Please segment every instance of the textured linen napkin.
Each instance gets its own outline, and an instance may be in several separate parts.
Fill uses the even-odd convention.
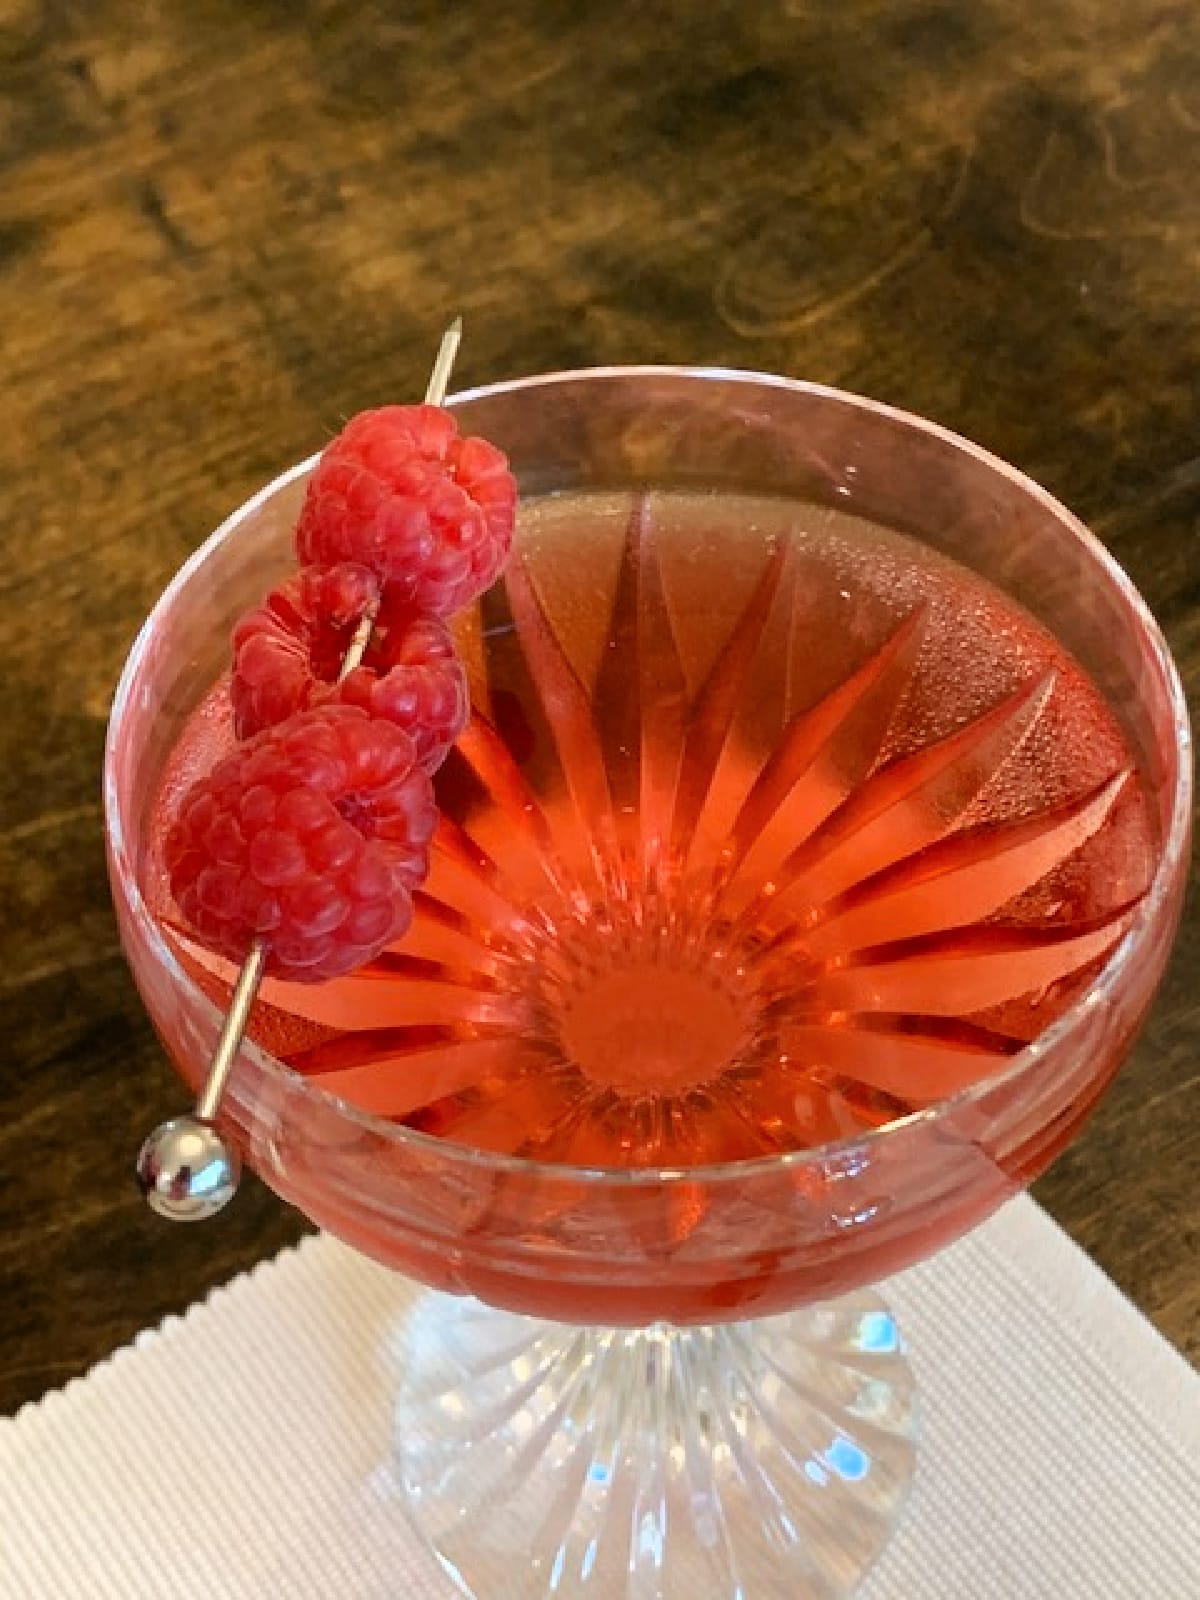
[[[389,1336],[416,1291],[405,1282],[324,1236],[308,1240],[135,1341],[87,1376],[0,1423],[0,1597],[177,1600],[440,1600],[455,1594],[402,1515],[388,1464],[394,1373]],[[870,1600],[1200,1600],[1200,1378],[1030,1199],[1022,1197],[943,1255],[890,1281],[885,1291],[901,1322],[923,1392],[922,1442],[916,1485],[899,1532],[859,1593]],[[510,1575],[498,1570],[483,1600],[506,1600]]]

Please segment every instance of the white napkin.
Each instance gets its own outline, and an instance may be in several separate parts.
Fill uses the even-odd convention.
[[[421,1546],[400,1510],[387,1463],[395,1373],[389,1370],[388,1335],[414,1288],[325,1237],[307,1240],[120,1351],[88,1376],[0,1423],[0,1597],[175,1600],[441,1600],[456,1593]],[[870,1600],[1200,1600],[1200,1378],[1033,1203],[1022,1197],[942,1256],[892,1280],[885,1290],[901,1322],[923,1390],[923,1433],[916,1487],[898,1533],[860,1593]],[[484,1600],[504,1600],[510,1584],[500,1571]]]

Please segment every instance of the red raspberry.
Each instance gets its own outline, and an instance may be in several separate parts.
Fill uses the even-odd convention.
[[[396,602],[390,591],[378,614],[363,664],[340,687],[335,683],[356,622],[374,597],[378,581],[363,567],[345,564],[329,569],[307,568],[269,594],[265,601],[242,618],[233,630],[234,662],[231,695],[236,735],[244,739],[308,707],[337,699],[394,723],[413,738],[420,764],[433,773],[469,719],[467,680],[447,627],[438,618],[416,615]]]
[[[460,438],[452,415],[437,406],[387,406],[356,415],[326,449],[311,477],[295,536],[300,562],[324,566],[353,561],[369,568],[414,609],[448,617],[480,595],[497,577],[511,545],[517,488],[501,452],[481,438]]]
[[[172,893],[189,924],[208,947],[240,964],[256,936],[269,941],[268,974],[293,981],[316,982],[352,971],[405,933],[412,916],[411,890],[425,878],[436,814],[430,778],[416,763],[414,745],[404,732],[351,706],[330,705],[299,713],[248,740],[187,791],[163,849]]]
[[[436,617],[400,612],[388,602],[381,611],[363,666],[351,673],[338,689],[338,698],[397,725],[413,738],[419,763],[431,774],[436,771],[467,724],[470,708],[466,675],[447,626]]]
[[[243,739],[313,704],[322,685],[335,682],[344,656],[360,617],[378,598],[378,582],[367,569],[347,563],[327,569],[307,569],[270,592],[264,601],[241,618],[231,634],[234,658],[231,692],[235,731]]]

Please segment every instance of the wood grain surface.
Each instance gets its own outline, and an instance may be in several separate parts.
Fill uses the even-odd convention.
[[[574,363],[721,362],[825,380],[933,416],[1021,465],[1090,521],[1134,577],[1163,624],[1194,698],[1200,690],[1200,17],[1195,4],[1124,0],[670,0],[622,7],[611,0],[352,0],[0,0],[0,325],[3,329],[0,846],[0,1411],[11,1410],[300,1233],[305,1224],[252,1181],[227,1216],[206,1228],[175,1230],[149,1216],[132,1189],[129,1161],[143,1131],[183,1101],[123,967],[106,889],[98,796],[102,739],[110,695],[135,628],[174,569],[229,509],[362,406],[415,393],[446,315],[461,309],[470,330],[457,373],[462,384]],[[1193,901],[1156,1011],[1124,1074],[1079,1142],[1038,1187],[1038,1197],[1178,1346],[1200,1351],[1200,916]]]

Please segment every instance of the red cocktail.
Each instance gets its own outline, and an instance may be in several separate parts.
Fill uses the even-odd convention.
[[[1122,575],[1065,512],[1013,471],[927,424],[843,395],[751,376],[650,371],[584,373],[503,386],[458,401],[462,422],[507,449],[524,490],[514,555],[505,578],[459,626],[475,712],[436,783],[443,820],[412,930],[364,970],[319,986],[267,981],[225,1110],[259,1173],[324,1227],[431,1285],[559,1323],[643,1331],[581,1334],[466,1304],[416,1321],[403,1455],[411,1503],[449,1568],[469,1583],[474,1551],[530,1562],[530,1592],[609,1593],[617,1571],[641,1593],[733,1595],[747,1571],[794,1594],[843,1593],[882,1543],[908,1477],[913,1413],[893,1327],[873,1296],[844,1296],[956,1237],[1042,1169],[1078,1127],[1127,1050],[1165,961],[1181,892],[1188,777],[1183,700],[1157,631]],[[229,622],[284,568],[304,467],[236,514],[169,589],[134,651],[114,713],[107,784],[118,904],[134,971],[169,1051],[193,1083],[201,1076],[234,972],[191,937],[170,898],[159,850],[181,791],[231,740],[222,662]],[[595,1523],[596,1452],[660,1533],[632,1543],[625,1511]],[[467,1443],[495,1474],[495,1502],[477,1510],[454,1465]],[[750,1417],[754,1469],[721,1456],[731,1406]],[[582,1474],[573,1494],[555,1487],[565,1449]],[[521,1507],[538,1507],[542,1534],[515,1533]],[[698,1492],[723,1532],[709,1538],[693,1509]],[[516,1451],[524,1472],[500,1494]]]

